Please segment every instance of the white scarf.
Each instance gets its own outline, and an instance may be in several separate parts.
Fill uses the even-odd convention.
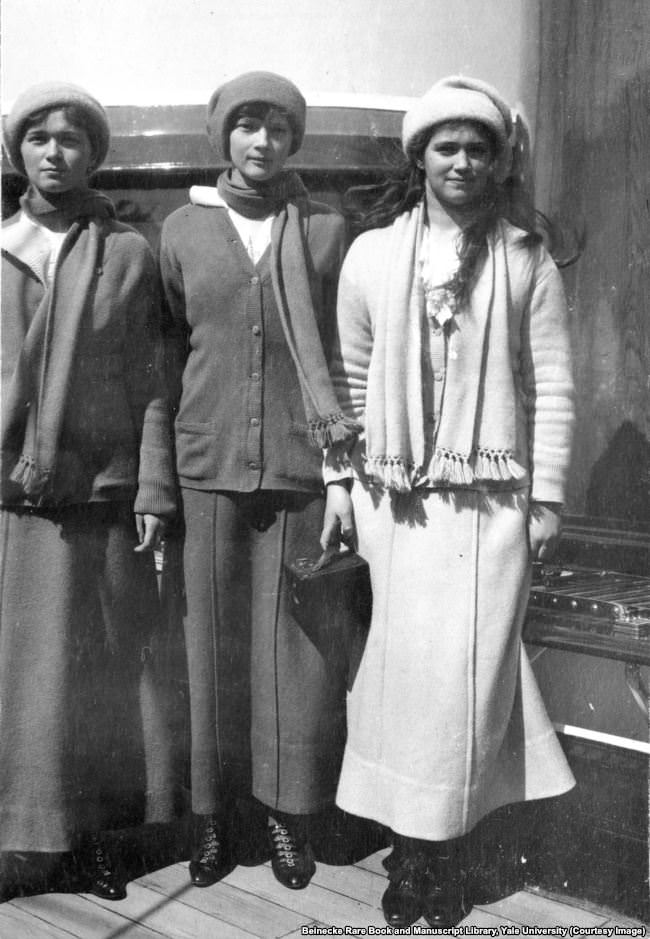
[[[510,290],[505,238],[501,222],[489,237],[486,257],[475,282],[469,304],[454,315],[449,334],[448,363],[442,406],[433,455],[428,466],[424,465],[424,421],[422,397],[422,331],[426,322],[424,289],[418,263],[423,227],[424,206],[423,202],[397,218],[391,228],[389,256],[392,260],[382,286],[369,373],[366,409],[366,472],[386,487],[405,492],[422,483],[468,485],[476,481],[520,479],[527,473],[515,460],[515,387],[510,358],[508,322]]]

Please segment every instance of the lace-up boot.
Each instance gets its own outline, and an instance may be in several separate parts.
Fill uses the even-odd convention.
[[[277,880],[285,887],[296,890],[307,887],[316,869],[312,851],[304,836],[286,822],[276,821],[269,825],[269,839],[272,850],[272,869]]]
[[[467,899],[465,893],[465,876],[462,862],[461,839],[446,842],[432,842],[429,849],[422,893],[422,909],[425,920],[432,928],[445,929],[453,928],[467,916],[471,909],[471,904]]]
[[[105,900],[117,901],[123,899],[127,896],[126,888],[115,872],[110,856],[105,845],[94,832],[84,840],[82,847],[82,863],[85,877],[88,883],[88,892]]]
[[[400,838],[395,845],[394,852],[395,856],[391,863],[388,877],[389,885],[382,898],[382,907],[386,921],[391,927],[408,928],[422,916],[422,905],[421,896],[427,859],[422,847],[413,839]]]
[[[223,826],[219,816],[212,814],[201,816],[200,828],[195,850],[189,865],[190,878],[193,885],[200,887],[207,887],[221,880],[231,869],[230,857],[223,834]]]

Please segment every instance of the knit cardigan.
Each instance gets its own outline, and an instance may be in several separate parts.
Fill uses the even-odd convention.
[[[134,511],[168,517],[176,511],[170,423],[163,382],[159,314],[159,291],[154,259],[144,238],[129,227],[109,218],[103,223],[105,239],[102,262],[92,300],[82,318],[59,445],[60,456],[55,489],[64,493],[63,504],[134,500]],[[25,335],[46,290],[38,228],[28,246],[12,237],[14,227],[22,221],[20,212],[3,223],[2,298],[2,389],[8,389]],[[28,504],[17,489],[15,498],[5,494],[4,505]],[[3,454],[3,475],[8,476],[10,455]]]
[[[180,484],[186,488],[250,492],[260,488],[312,492],[322,491],[321,452],[311,443],[297,371],[283,332],[271,280],[269,251],[254,266],[225,208],[201,204],[182,207],[165,219],[161,239],[160,263],[165,302],[164,330],[167,350],[168,380],[175,419],[176,460]],[[318,330],[327,358],[334,335],[337,279],[345,248],[345,222],[331,207],[310,201],[303,221],[308,275]]]
[[[568,314],[561,277],[549,254],[542,246],[526,247],[521,242],[523,232],[508,223],[503,223],[510,294],[500,299],[507,307],[510,359],[514,383],[515,435],[514,455],[518,464],[528,471],[522,480],[476,482],[464,488],[519,488],[530,485],[530,496],[537,501],[563,502],[570,456],[574,412]],[[385,270],[392,264],[389,254],[390,227],[365,232],[351,246],[342,268],[338,298],[338,346],[332,366],[333,382],[345,414],[364,424],[368,371],[373,353],[373,339]],[[325,467],[325,480],[329,481],[349,471],[341,470],[341,464],[331,459]],[[489,393],[479,389],[480,407],[490,408]],[[361,458],[354,461],[361,473]]]

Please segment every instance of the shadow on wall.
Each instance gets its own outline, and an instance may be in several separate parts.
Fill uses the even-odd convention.
[[[628,79],[602,114],[594,113],[582,128],[569,127],[564,138],[564,167],[561,202],[563,218],[583,219],[587,234],[587,247],[575,268],[567,272],[567,286],[574,310],[574,335],[578,415],[572,489],[574,503],[586,500],[586,513],[635,520],[648,520],[648,417],[650,413],[650,258],[647,241],[649,214],[647,196],[649,139],[644,89],[650,88],[650,77],[646,71]],[[617,481],[603,479],[604,467],[611,467]]]
[[[593,466],[586,497],[586,511],[588,515],[612,518],[633,522],[650,522],[650,442],[631,421],[624,421],[617,430],[603,453]]]

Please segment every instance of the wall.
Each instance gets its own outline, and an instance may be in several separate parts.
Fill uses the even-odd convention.
[[[586,240],[580,261],[565,272],[572,308],[578,397],[578,418],[569,507],[574,511],[650,524],[650,256],[648,236],[650,229],[650,120],[650,4],[645,0],[545,0],[542,6],[540,42],[543,53],[541,66],[536,176],[538,201],[565,233],[582,232]]]
[[[58,0],[55,4],[36,0],[2,0],[3,28],[3,113],[26,84],[56,77],[85,85],[105,104],[203,103],[220,82],[248,68],[266,68],[291,76],[310,97],[325,93],[379,94],[404,96],[419,95],[443,75],[460,71],[490,80],[510,99],[523,101],[532,118],[537,78],[538,0],[421,0],[251,0],[240,4],[214,0]]]

